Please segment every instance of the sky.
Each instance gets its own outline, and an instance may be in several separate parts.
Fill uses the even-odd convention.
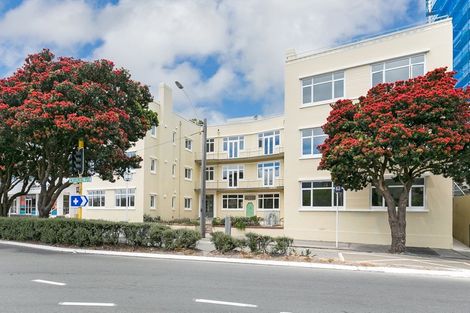
[[[132,78],[150,86],[153,96],[158,99],[158,83],[163,82],[173,88],[174,110],[188,118],[207,117],[210,123],[222,123],[229,118],[256,115],[269,116],[283,113],[284,103],[284,63],[286,50],[293,48],[299,53],[332,47],[370,36],[425,22],[425,0],[162,0],[0,0],[0,77],[8,76],[21,66],[26,56],[48,47],[57,56],[69,56],[90,60],[105,58],[130,71]],[[174,85],[176,80],[183,84],[186,95]]]

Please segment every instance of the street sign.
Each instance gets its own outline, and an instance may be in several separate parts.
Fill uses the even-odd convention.
[[[342,186],[335,186],[335,192],[337,193],[341,193],[343,190]]]
[[[88,203],[88,199],[86,196],[78,195],[71,195],[70,198],[70,207],[85,207]]]
[[[70,179],[69,177],[69,182],[76,184],[77,183],[86,182],[90,182],[92,181],[92,177],[71,177]]]

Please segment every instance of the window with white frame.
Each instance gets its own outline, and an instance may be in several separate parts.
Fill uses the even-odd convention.
[[[185,149],[191,151],[192,151],[192,140],[187,138],[185,140]]]
[[[344,194],[343,189],[341,192],[337,193],[337,197],[336,196],[333,183],[330,181],[302,181],[301,184],[301,194],[302,208],[307,209],[334,209],[337,205],[341,208],[344,204]],[[338,203],[335,202],[338,197]]]
[[[63,215],[65,215],[69,214],[70,204],[70,195],[68,194],[64,194],[63,197],[63,204],[62,211]]]
[[[413,181],[411,189],[408,196],[407,209],[419,209],[423,210],[425,207],[425,185],[424,178],[418,178]],[[384,181],[388,187],[396,203],[398,204],[399,199],[403,186],[400,182],[396,182],[396,181],[392,179],[388,179]],[[371,204],[372,208],[386,208],[387,206],[385,200],[379,193],[373,185],[371,188]]]
[[[157,196],[152,194],[150,196],[150,209],[156,209],[157,207]]]
[[[174,209],[176,208],[176,196],[172,196],[171,201],[171,208]]]
[[[152,137],[156,137],[157,135],[157,127],[156,125],[152,125],[150,132]]]
[[[105,207],[105,191],[103,190],[95,190],[91,191],[88,191],[88,195],[89,205],[91,207]]]
[[[372,87],[380,83],[390,83],[401,80],[407,80],[419,76],[424,75],[425,71],[425,63],[424,54],[417,55],[401,58],[390,60],[384,62],[373,64],[371,65],[372,71]]]
[[[35,215],[36,213],[36,207],[37,203],[36,199],[36,195],[27,195],[25,198],[25,208],[24,210],[26,215]]]
[[[154,174],[157,172],[157,159],[153,158],[151,158],[150,161],[150,172]]]
[[[206,181],[213,181],[215,176],[215,168],[212,166],[208,166],[210,167],[206,167]]]
[[[239,157],[239,152],[244,149],[244,136],[233,136],[229,137],[225,137],[223,140],[223,151],[228,153],[228,157],[231,158],[235,158]]]
[[[327,136],[323,131],[322,127],[316,127],[314,128],[310,128],[301,130],[301,136],[302,156],[321,157],[321,153],[318,147],[319,145],[323,144]]]
[[[215,150],[215,143],[214,138],[209,138],[211,139],[207,139],[206,144],[206,150],[208,153],[216,151]]]
[[[185,179],[188,180],[192,180],[192,169],[190,168],[185,168]]]
[[[228,181],[228,187],[238,187],[239,183],[238,185],[239,180],[243,180],[244,178],[244,166],[242,165],[228,165],[223,167],[222,172],[222,180],[227,181]]]
[[[323,101],[336,99],[344,97],[344,71],[337,71],[337,72],[318,75],[311,77],[301,79],[302,87],[302,104],[304,105]]]
[[[279,210],[280,206],[279,194],[259,194],[258,197],[258,210]]]
[[[279,177],[280,175],[280,164],[279,160],[274,162],[268,162],[258,163],[257,168],[257,177],[263,181],[263,186],[273,186],[274,184],[274,179]]]
[[[262,149],[264,155],[269,155],[274,153],[275,147],[279,147],[280,145],[280,132],[281,131],[278,130],[274,131],[265,132],[258,134],[258,147]]]
[[[225,209],[242,210],[243,208],[243,202],[244,196],[242,195],[223,195],[222,198],[222,208]]]
[[[116,189],[115,192],[116,207],[134,207],[135,203],[135,188],[131,188],[129,189]],[[126,193],[127,195],[127,202],[126,199]]]
[[[184,209],[187,210],[191,210],[192,206],[192,198],[186,197],[184,199]]]
[[[175,177],[176,173],[176,164],[172,164],[172,176]]]

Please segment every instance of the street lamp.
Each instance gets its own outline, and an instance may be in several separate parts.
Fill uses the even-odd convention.
[[[129,168],[128,167],[124,173],[123,178],[126,182],[126,222],[130,221],[129,220],[128,216],[129,198],[129,183],[132,179],[132,175],[133,175]]]
[[[200,204],[200,227],[201,237],[205,239],[206,207],[206,174],[205,176],[206,168],[206,155],[207,149],[206,151],[207,131],[207,120],[208,119],[204,118],[202,128],[202,145],[201,176],[201,181]],[[196,111],[190,97],[188,95],[185,91],[183,85],[179,82],[175,80],[175,85],[181,90],[182,90],[185,95],[194,109]]]

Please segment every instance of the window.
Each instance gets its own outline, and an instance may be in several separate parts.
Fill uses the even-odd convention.
[[[35,215],[36,213],[36,196],[34,195],[27,195],[25,198],[25,214],[28,215]]]
[[[212,181],[214,180],[215,172],[215,168],[213,167],[206,167],[206,181]]]
[[[312,128],[301,130],[302,142],[301,141],[302,149],[302,156],[307,156],[320,157],[321,153],[318,147],[320,145],[324,142],[327,137],[324,133],[321,127]]]
[[[18,214],[18,210],[16,209],[18,209],[17,202],[18,199],[14,199],[12,205],[10,209],[10,214]]]
[[[128,158],[133,158],[137,156],[136,151],[126,151],[125,153]],[[135,173],[135,171],[133,167],[129,167],[130,172]]]
[[[156,209],[157,205],[156,206],[157,196],[155,195],[150,195],[150,209]]]
[[[191,180],[192,178],[192,169],[190,168],[185,168],[185,179],[187,180]]]
[[[191,210],[192,206],[192,198],[189,198],[185,197],[184,200],[184,209],[187,210]]]
[[[70,205],[69,200],[70,202],[70,195],[66,194],[64,194],[63,197],[63,215],[65,215],[69,214]]]
[[[302,207],[307,209],[324,208],[334,208],[336,205],[336,196],[334,190],[334,184],[330,181],[308,181],[304,182],[301,182],[301,193]],[[342,207],[344,204],[344,192],[342,191],[338,193],[338,206]]]
[[[263,182],[263,186],[273,186],[274,184],[274,178],[280,176],[280,163],[281,162],[278,161],[274,162],[270,162],[258,163],[257,170],[257,174],[259,180],[260,178]]]
[[[231,165],[229,166],[225,166],[223,167],[222,176],[222,180],[227,180],[228,182],[228,187],[238,187],[238,181],[244,179],[244,166],[242,165]]]
[[[156,137],[157,133],[157,127],[156,125],[152,125],[151,130],[150,132],[152,137]]]
[[[316,102],[330,100],[340,98],[344,96],[344,71],[338,71],[338,72],[323,74],[307,78],[301,79],[302,85],[302,104],[308,104]]]
[[[174,145],[176,142],[176,131],[173,131],[172,136],[172,141]]]
[[[151,158],[150,163],[150,172],[154,174],[156,173],[157,169],[157,160],[153,158]]]
[[[262,194],[258,195],[258,209],[261,210],[279,210],[279,194]]]
[[[95,191],[88,191],[88,195],[89,205],[91,207],[104,207],[105,205],[105,191],[103,190],[97,190]]]
[[[115,192],[116,203],[116,207],[134,207],[135,203],[135,189],[117,189]],[[128,195],[127,200],[126,202],[126,194]]]
[[[215,147],[214,140],[212,137],[211,139],[207,139],[206,144],[206,150],[208,153],[213,152],[215,151]]]
[[[187,138],[185,140],[185,149],[191,151],[192,149],[192,140]]]
[[[176,164],[173,164],[172,167],[172,176],[175,177],[176,173]]]
[[[243,195],[223,195],[222,198],[222,208],[225,209],[243,210]]]
[[[263,149],[264,156],[265,155],[269,155],[274,153],[274,148],[279,146],[280,144],[280,131],[279,130],[275,131],[266,132],[258,134],[258,147],[262,149]]]
[[[389,83],[401,80],[405,80],[419,76],[424,74],[424,54],[414,56],[390,60],[389,61],[373,64],[371,65],[372,69],[372,86],[375,86],[380,83]]]
[[[419,178],[414,180],[414,181],[409,194],[407,204],[407,208],[412,209],[424,209],[424,203],[425,189],[424,178]],[[372,186],[371,199],[371,203],[372,207],[379,208],[387,208],[385,200],[378,192],[374,186]],[[392,195],[396,203],[398,202],[402,187],[402,184],[391,179],[387,179],[385,182],[389,188]]]
[[[171,208],[174,209],[175,209],[176,201],[176,196],[172,196],[171,203]]]
[[[223,140],[223,150],[224,152],[228,152],[228,157],[231,158],[235,158],[239,157],[239,152],[240,150],[244,150],[244,136],[234,136],[230,137],[225,137]]]

